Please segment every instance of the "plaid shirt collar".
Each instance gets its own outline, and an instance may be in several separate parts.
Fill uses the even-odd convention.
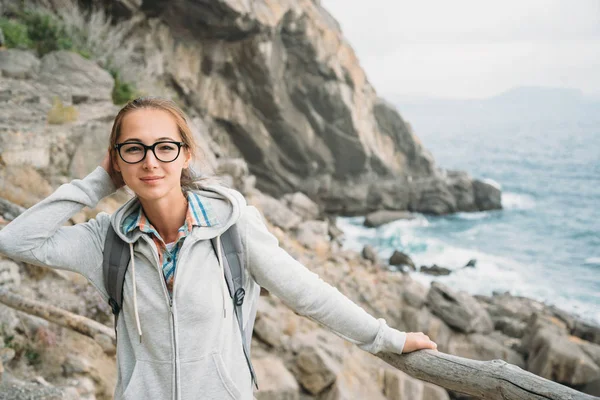
[[[178,239],[185,237],[191,232],[194,226],[203,227],[212,227],[220,224],[209,202],[203,202],[198,194],[192,192],[188,192],[187,197],[188,203],[188,207],[184,223],[178,230]],[[158,238],[162,241],[162,239],[145,215],[141,205],[127,217],[123,220],[122,227],[124,234],[128,234],[137,229],[143,232],[151,234]]]

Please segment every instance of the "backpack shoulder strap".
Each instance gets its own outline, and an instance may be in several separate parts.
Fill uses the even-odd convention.
[[[242,338],[242,343],[245,356],[253,380],[258,390],[258,386],[254,369],[251,362],[250,351],[250,346],[254,322],[255,314],[250,316],[250,321],[244,326],[242,307],[245,295],[245,291],[243,286],[244,280],[245,269],[243,265],[244,256],[243,247],[239,230],[235,224],[221,235],[222,254],[224,254],[223,263],[225,278],[233,304],[234,311],[238,322],[239,328]],[[216,238],[210,239],[216,252],[217,246]]]
[[[122,299],[124,279],[129,263],[129,256],[126,243],[118,236],[111,225],[109,225],[105,242],[103,254],[103,276],[105,285],[109,298],[109,304],[115,317],[115,330],[116,328],[117,318],[122,306],[123,298]]]

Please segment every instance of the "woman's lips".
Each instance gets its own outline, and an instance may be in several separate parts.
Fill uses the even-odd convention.
[[[160,181],[164,177],[153,176],[152,177],[148,177],[140,178],[141,181],[147,184],[154,184]]]

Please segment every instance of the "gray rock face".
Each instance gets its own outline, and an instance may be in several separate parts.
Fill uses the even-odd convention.
[[[389,260],[389,264],[391,265],[398,266],[407,266],[412,270],[416,270],[415,265],[411,258],[406,254],[402,252],[396,250],[392,255]]]
[[[32,78],[37,75],[40,65],[40,61],[32,52],[18,49],[9,49],[0,51],[0,75],[5,77],[19,79],[25,79]]]
[[[283,363],[279,358],[272,356],[268,356],[252,361],[257,375],[258,382],[261,382],[259,391],[255,393],[256,400],[297,400],[299,397],[299,386],[294,377],[287,369]]]
[[[364,226],[369,227],[377,227],[390,222],[398,220],[407,220],[414,219],[414,216],[410,213],[402,211],[393,211],[382,210],[372,213],[368,214],[365,219]]]
[[[477,332],[482,333],[490,333],[494,328],[493,323],[487,311],[472,297],[466,293],[462,292],[456,292],[444,285],[437,282],[432,282],[430,290],[427,297],[428,304],[433,313],[439,317],[452,327],[462,332],[467,333]]]
[[[78,54],[72,52],[62,51],[56,51],[46,55],[41,59],[40,74],[39,79],[50,87],[51,91],[58,95],[62,98],[74,103],[79,103],[91,100],[97,100],[112,101],[111,93],[114,82],[113,78],[106,70],[101,68],[93,62],[82,57]]]
[[[147,81],[168,76],[175,91],[202,116],[210,134],[225,149],[231,149],[247,161],[252,175],[257,176],[257,188],[275,197],[300,191],[324,206],[325,212],[359,214],[380,209],[407,210],[440,214],[463,210],[475,210],[475,192],[468,177],[460,185],[440,175],[431,156],[393,106],[380,99],[369,83],[353,51],[344,38],[337,23],[318,2],[306,1],[273,2],[262,0],[247,3],[229,0],[203,1],[178,0],[174,1],[160,0],[145,3],[140,7],[128,0],[123,17],[128,18],[141,13],[158,18],[150,24],[139,24],[134,37],[151,37],[155,40],[139,40],[141,59],[132,62],[144,67]],[[482,204],[487,200],[480,190]],[[135,67],[130,77],[136,78]],[[456,188],[462,186],[466,195]]]
[[[536,314],[531,319],[528,330],[523,340],[523,344],[529,351],[529,357],[527,363],[527,369],[537,375],[568,385],[581,385],[595,381],[600,377],[600,368],[588,354],[578,345],[577,341],[571,339],[567,332],[566,325],[557,320]],[[595,353],[591,353],[592,357],[595,357]]]

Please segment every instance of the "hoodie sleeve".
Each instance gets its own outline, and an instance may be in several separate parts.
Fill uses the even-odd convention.
[[[288,306],[300,314],[308,317],[322,324],[343,338],[374,354],[381,351],[402,353],[406,338],[406,334],[388,326],[384,319],[376,319],[337,290],[297,261],[279,246],[278,241],[267,229],[260,213],[255,207],[246,206],[238,223],[242,230],[246,256],[246,264],[252,276],[257,283],[278,297]]]
[[[63,226],[67,220],[86,206],[93,208],[104,197],[114,192],[115,188],[107,172],[102,167],[98,167],[82,180],[77,179],[67,184],[61,185],[53,194],[24,212],[0,231],[0,252],[9,257],[28,263],[72,271],[82,274],[100,291],[103,296],[107,297],[103,282],[102,269],[104,240],[110,221],[109,215],[101,212],[97,218],[74,226]]]

